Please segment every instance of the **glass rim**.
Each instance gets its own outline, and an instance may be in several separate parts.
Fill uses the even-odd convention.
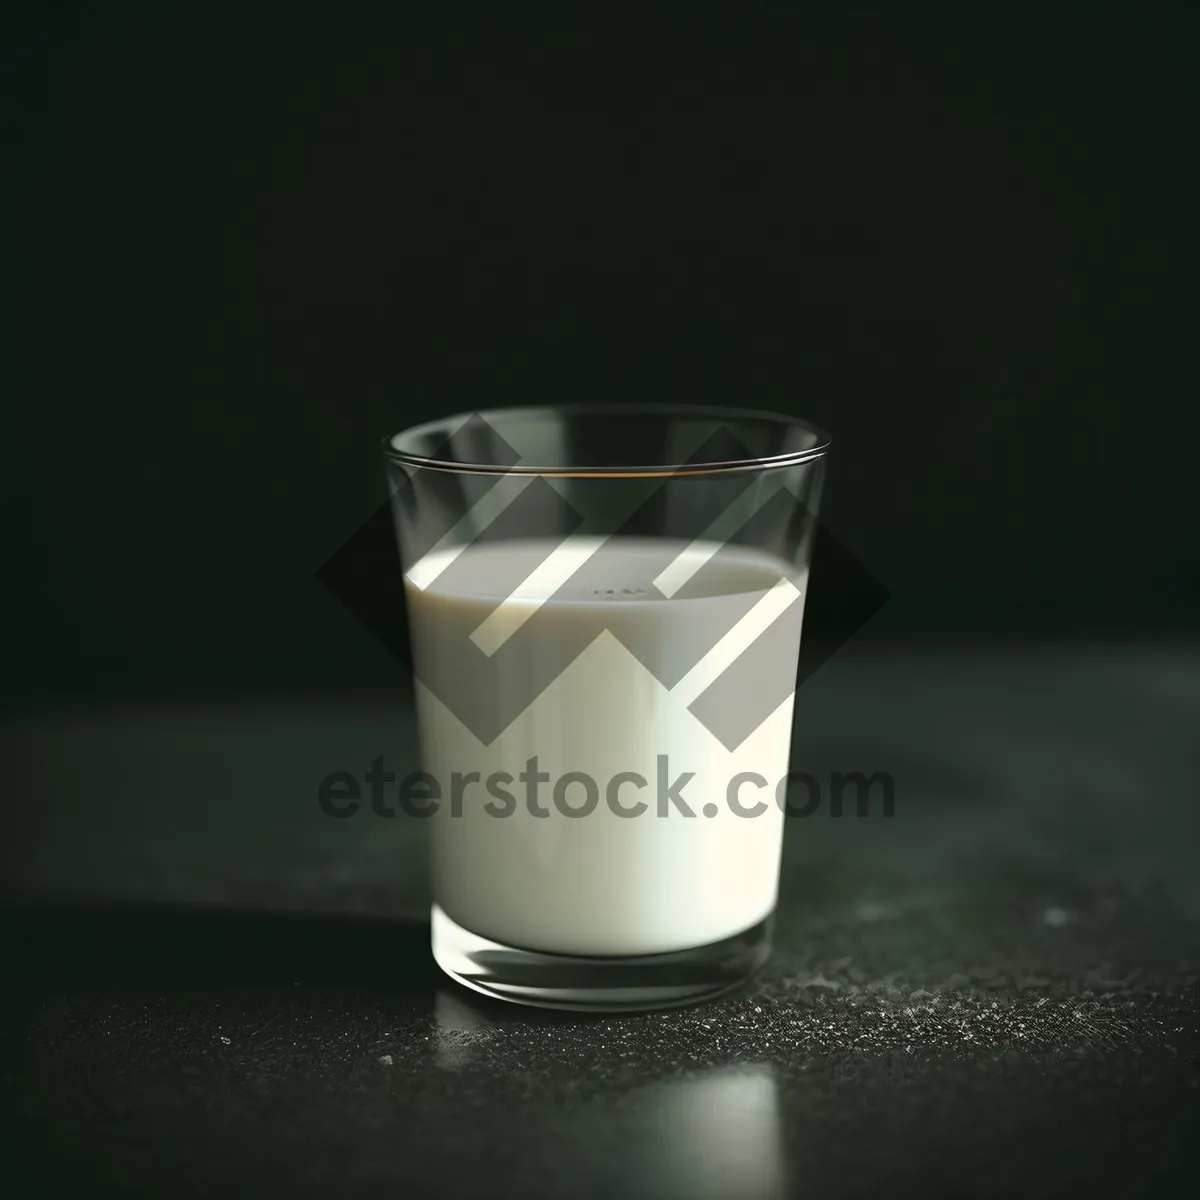
[[[618,401],[610,403],[574,403],[559,405],[516,406],[461,412],[420,423],[382,439],[387,460],[409,466],[458,474],[527,475],[581,478],[621,478],[729,473],[782,468],[806,463],[823,457],[829,450],[832,442],[827,432],[809,421],[768,410],[714,405],[662,402],[641,403]],[[467,463],[419,454],[398,445],[444,429],[451,433],[475,416],[485,420],[502,417],[509,421],[557,417],[622,414],[633,417],[727,420],[731,425],[751,421],[765,422],[777,427],[799,429],[815,437],[813,446],[766,456],[687,464],[653,463],[616,463],[600,466],[553,466],[523,463],[512,466],[482,462]]]

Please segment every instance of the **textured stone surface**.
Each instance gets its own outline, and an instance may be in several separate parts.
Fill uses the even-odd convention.
[[[445,982],[429,960],[422,830],[401,818],[327,819],[316,805],[316,784],[329,770],[364,772],[375,755],[400,772],[413,760],[412,730],[403,704],[234,706],[26,717],[5,725],[5,786],[9,797],[6,1028],[17,1044],[3,1061],[17,1161],[27,1178],[48,1192],[100,1185],[198,1195],[229,1184],[297,1195],[722,1196],[937,1194],[1183,1193],[1198,1161],[1189,1144],[1200,1110],[1196,977],[1200,969],[1196,717],[1200,709],[1200,654],[1172,648],[844,654],[798,694],[796,762],[823,779],[832,770],[890,771],[897,783],[894,818],[816,815],[790,824],[774,958],[750,988],[706,1007],[609,1020],[532,1012],[486,1001]]]

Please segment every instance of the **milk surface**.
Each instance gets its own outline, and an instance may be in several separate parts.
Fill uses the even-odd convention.
[[[575,538],[562,542],[531,540],[494,542],[428,555],[405,574],[423,763],[442,791],[439,810],[430,820],[435,901],[449,917],[472,932],[508,945],[553,953],[606,956],[658,953],[709,944],[751,928],[774,910],[784,821],[775,786],[787,773],[805,581],[788,563],[746,548],[634,538],[604,542]],[[748,710],[768,696],[763,723],[731,749],[687,708],[705,691],[721,717],[723,674],[769,628],[771,653],[753,657],[752,689],[730,692],[731,711]],[[585,816],[567,816],[555,806],[555,784],[570,772],[593,779],[600,801]],[[741,772],[754,772],[770,785],[743,784],[738,795],[744,806],[766,805],[756,816],[740,816],[729,806],[727,786]],[[549,780],[537,784],[538,815],[529,809],[529,784],[518,779],[532,757]],[[564,804],[581,809],[590,797],[577,778],[559,790]],[[692,776],[678,793],[694,816],[663,800],[664,787],[689,772]],[[641,801],[647,806],[638,816],[622,816],[608,804],[614,777],[624,774],[612,794],[626,811]],[[451,804],[454,774],[464,777]]]

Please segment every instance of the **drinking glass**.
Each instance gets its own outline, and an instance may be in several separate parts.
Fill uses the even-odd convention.
[[[429,422],[386,439],[385,454],[405,587],[423,771],[403,783],[405,810],[428,819],[433,859],[432,950],[439,967],[458,981],[487,995],[539,1006],[598,1011],[651,1008],[703,1000],[747,980],[769,956],[784,826],[793,703],[810,561],[829,438],[812,424],[788,416],[740,408],[615,404],[488,410]]]

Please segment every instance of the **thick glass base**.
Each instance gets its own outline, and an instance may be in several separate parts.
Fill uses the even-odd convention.
[[[485,995],[530,1006],[588,1012],[642,1011],[689,1004],[713,998],[748,980],[769,958],[773,920],[770,916],[748,930],[720,942],[669,953],[628,957],[593,957],[550,954],[498,944],[462,928],[434,904],[432,911],[432,950],[440,968],[458,982]]]

